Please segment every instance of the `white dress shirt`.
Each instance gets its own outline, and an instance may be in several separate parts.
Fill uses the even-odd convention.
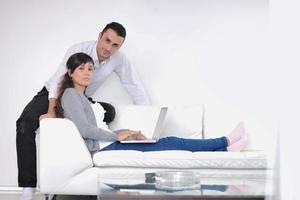
[[[97,127],[104,130],[109,131],[111,131],[108,127],[106,123],[104,121],[105,112],[106,112],[102,106],[98,103],[93,103],[95,104],[90,104],[94,112],[94,113],[96,119]],[[104,148],[109,145],[113,143],[115,141],[104,141],[100,140],[98,141],[99,143],[100,149]]]
[[[149,100],[143,87],[136,73],[126,57],[123,53],[119,50],[110,57],[101,63],[99,63],[96,50],[97,41],[89,41],[77,44],[76,44],[69,48],[64,57],[58,69],[55,73],[45,84],[45,86],[49,92],[49,98],[57,98],[58,88],[63,76],[67,71],[66,63],[70,56],[75,53],[82,52],[87,54],[93,58],[94,62],[94,71],[93,78],[90,84],[86,90],[86,95],[91,96],[105,80],[112,72],[116,73],[120,79],[122,84],[131,96],[135,104],[150,104]]]

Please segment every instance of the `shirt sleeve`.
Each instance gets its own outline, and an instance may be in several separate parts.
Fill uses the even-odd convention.
[[[63,76],[67,73],[67,70],[66,63],[70,56],[74,54],[75,53],[80,52],[81,48],[81,46],[80,44],[76,44],[69,48],[65,54],[57,70],[52,76],[46,83],[47,90],[49,91],[49,99],[52,98],[57,98],[58,94],[58,88]]]
[[[99,128],[89,122],[85,112],[84,112],[86,104],[85,105],[84,101],[78,92],[73,89],[67,89],[64,93],[62,97],[62,106],[64,110],[64,115],[72,121],[74,122],[83,138],[87,139],[91,139],[105,141],[116,141],[117,138],[116,133],[106,130]]]
[[[120,79],[122,84],[128,92],[133,99],[134,103],[140,105],[149,105],[150,103],[149,99],[141,82],[137,73],[128,60],[125,55],[121,54],[120,53],[121,59],[120,57],[120,62],[116,68],[115,71],[118,76]]]

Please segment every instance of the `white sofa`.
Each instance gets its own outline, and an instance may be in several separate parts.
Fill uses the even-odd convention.
[[[237,181],[246,182],[243,178],[251,176],[261,184],[263,184],[265,179],[273,167],[273,163],[272,152],[269,152],[264,149],[255,150],[255,145],[251,144],[251,148],[241,152],[203,152],[171,151],[146,152],[130,151],[108,151],[96,153],[92,158],[80,134],[74,124],[70,121],[66,119],[43,119],[40,124],[40,192],[46,194],[54,194],[97,195],[97,178],[99,174],[127,172],[125,173],[138,172],[150,172],[162,170],[193,170],[209,174],[214,177],[219,176],[223,182],[230,181]],[[171,107],[164,128],[164,136],[176,135],[181,137],[200,138],[208,138],[213,137],[204,131],[203,127],[205,127],[203,105],[193,105],[189,106]],[[154,108],[145,106],[121,105],[116,105],[116,111],[117,115],[115,120],[110,126],[111,129],[126,128],[125,126],[131,123],[133,118],[136,124],[147,122],[147,113],[154,112]],[[258,188],[253,188],[254,191],[263,189],[258,184]],[[222,132],[212,136],[221,136]],[[252,139],[254,133],[247,133],[252,135]],[[129,116],[135,115],[135,117],[126,117]]]

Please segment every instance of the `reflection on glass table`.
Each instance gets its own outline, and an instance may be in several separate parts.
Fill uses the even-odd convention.
[[[211,197],[215,196],[234,197],[260,197],[263,199],[266,194],[266,176],[264,173],[252,174],[253,173],[248,174],[243,172],[242,174],[215,174],[213,173],[209,174],[191,171],[161,171],[163,172],[143,173],[113,174],[107,174],[99,175],[98,180],[98,189],[99,197],[115,197],[124,195],[125,196],[175,196],[206,196]]]

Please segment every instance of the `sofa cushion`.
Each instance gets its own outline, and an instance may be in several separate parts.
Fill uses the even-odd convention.
[[[150,168],[177,168],[188,169],[211,168],[231,169],[235,168],[242,169],[263,169],[268,168],[273,166],[272,163],[267,163],[268,157],[265,153],[260,151],[254,152],[199,152],[179,151],[175,150],[165,151],[148,152],[144,152],[129,150],[119,150],[115,151],[105,151],[94,154],[93,159],[95,166],[100,167],[127,167]]]
[[[186,138],[189,137],[202,138],[202,123],[203,111],[202,105],[187,105],[185,106],[173,106],[168,108],[167,116],[163,128],[161,137],[174,136]],[[126,128],[134,130],[144,130],[144,132],[147,137],[151,137],[151,133],[153,132],[160,110],[160,106],[138,105],[125,104],[123,105],[115,105],[116,115],[114,121],[110,123],[109,128],[113,130],[123,129]]]
[[[174,106],[170,106],[168,110],[166,121],[163,128],[162,137],[173,136],[175,136],[185,138],[203,138],[202,132],[203,124],[202,125],[203,119],[203,106],[202,104],[199,104],[195,105],[188,105]]]

